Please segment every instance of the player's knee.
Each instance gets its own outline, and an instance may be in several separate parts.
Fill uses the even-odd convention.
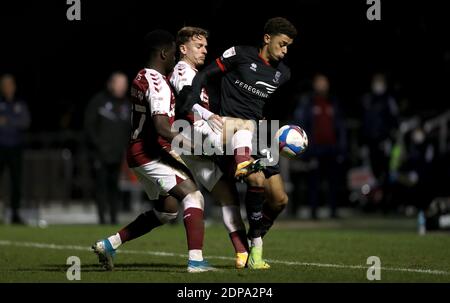
[[[233,118],[231,121],[233,122],[229,122],[227,123],[232,123],[234,132],[235,132],[239,130],[248,130],[253,132],[254,128],[255,130],[255,125],[254,121],[250,120],[246,120],[237,118]]]
[[[178,215],[178,211],[174,212],[160,212],[155,209],[153,211],[161,223],[165,224],[176,219]]]
[[[236,119],[238,118],[234,119],[233,120],[234,131],[236,131],[242,129],[243,129],[243,124],[244,120],[240,119]]]
[[[272,206],[274,208],[282,209],[286,207],[288,203],[289,199],[287,194],[285,192],[281,192],[283,193],[276,194],[272,196],[269,200],[269,202]]]
[[[160,212],[167,213],[176,213],[178,210],[178,200],[169,196],[167,197],[160,197],[160,198],[155,205],[155,209]]]
[[[264,174],[261,172],[255,172],[257,173],[253,173],[248,176],[247,177],[247,184],[251,186],[262,187],[264,186],[265,178]]]
[[[251,131],[252,133],[255,128],[254,121],[252,120],[242,120],[241,118],[240,123],[240,129],[245,129]]]
[[[197,208],[203,210],[204,208],[204,198],[200,191],[197,190],[197,191],[192,192],[185,196],[185,197],[182,201],[183,206],[185,210],[189,208]]]
[[[285,193],[283,193],[278,200],[277,204],[284,207],[288,204],[289,199],[287,194]]]

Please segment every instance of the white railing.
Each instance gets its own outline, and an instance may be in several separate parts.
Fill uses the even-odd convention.
[[[439,133],[438,135],[439,139],[439,152],[442,154],[446,152],[448,148],[448,123],[450,119],[450,110],[448,110],[448,111],[434,118],[430,119],[424,123],[424,129],[426,133],[430,133],[432,131],[436,129],[438,129]]]

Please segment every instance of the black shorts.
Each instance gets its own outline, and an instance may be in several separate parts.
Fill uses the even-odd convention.
[[[263,171],[266,179],[267,179],[274,175],[280,174],[280,166],[278,162],[274,165],[266,166],[266,167]],[[271,127],[271,122],[270,120],[266,120],[264,121],[268,123],[267,127],[267,131],[266,138],[264,138],[266,141],[265,145],[266,144],[272,141],[270,137],[273,135],[270,133]],[[251,156],[255,159],[266,158],[267,156],[263,154],[262,155],[258,149],[258,153],[257,155],[253,155]],[[260,132],[260,128],[261,124],[259,122],[257,125],[257,133],[259,136]],[[258,142],[258,147],[260,143],[261,142]]]
[[[266,180],[274,175],[280,174],[280,166],[278,162],[276,165],[266,166],[263,170]],[[257,155],[253,155],[251,156],[255,159],[263,158],[267,157],[258,153]]]
[[[232,156],[218,156],[214,158],[215,162],[226,176],[229,177],[234,177],[234,171],[235,173],[234,166],[234,157]],[[267,166],[263,170],[266,180],[274,175],[280,174],[280,167],[278,163],[275,165],[271,166]],[[257,155],[253,155],[251,156],[255,159],[264,158],[265,156],[259,154]]]

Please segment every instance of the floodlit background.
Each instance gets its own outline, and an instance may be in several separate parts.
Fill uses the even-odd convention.
[[[67,21],[66,10],[70,7],[63,1],[0,1],[0,75],[13,74],[17,85],[17,95],[29,107],[30,125],[24,132],[20,216],[30,226],[51,226],[57,224],[90,224],[100,237],[107,229],[95,229],[99,221],[95,204],[97,187],[84,125],[89,102],[97,93],[105,89],[108,76],[119,70],[126,75],[129,84],[143,64],[140,42],[146,33],[159,27],[174,32],[186,25],[205,27],[210,31],[208,64],[233,45],[258,45],[265,21],[273,16],[283,16],[293,22],[299,33],[286,58],[286,64],[291,67],[292,78],[267,108],[268,118],[299,125],[307,130],[310,141],[308,152],[295,159],[281,159],[282,172],[290,203],[274,227],[303,231],[327,229],[330,233],[341,228],[354,231],[365,228],[375,232],[380,228],[409,234],[406,242],[413,241],[422,214],[428,231],[450,229],[450,193],[448,183],[450,176],[449,119],[450,48],[449,37],[450,20],[444,8],[427,2],[382,1],[380,21],[368,21],[366,1],[321,1],[317,0],[275,1],[264,5],[257,1],[192,1],[181,3],[146,1],[81,1],[81,21]],[[118,225],[108,229],[108,233],[131,220],[152,205],[124,162],[119,174]],[[0,179],[0,239],[8,242],[7,224],[11,223],[11,179],[7,170],[3,170]],[[322,89],[335,115],[331,128],[317,127],[320,114],[315,106]],[[221,222],[220,210],[207,194],[206,219],[213,227]],[[440,269],[438,258],[450,259],[437,247],[432,262],[421,266],[419,260],[403,265]],[[217,80],[210,89],[213,105],[217,103]],[[320,257],[324,263],[333,263],[325,256]],[[236,184],[243,194],[244,184]],[[327,280],[323,275],[311,280]],[[392,267],[403,264],[393,260]],[[312,256],[315,251],[301,251]],[[32,240],[21,234],[24,241]]]

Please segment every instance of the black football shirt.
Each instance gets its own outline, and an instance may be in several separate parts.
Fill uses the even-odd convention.
[[[280,86],[290,79],[290,69],[282,62],[277,62],[276,65],[272,65],[261,57],[257,48],[249,46],[236,46],[230,48],[224,52],[222,56],[215,61],[224,74],[222,81],[220,111],[220,115],[251,120],[261,120],[263,117],[263,111],[265,104]]]

